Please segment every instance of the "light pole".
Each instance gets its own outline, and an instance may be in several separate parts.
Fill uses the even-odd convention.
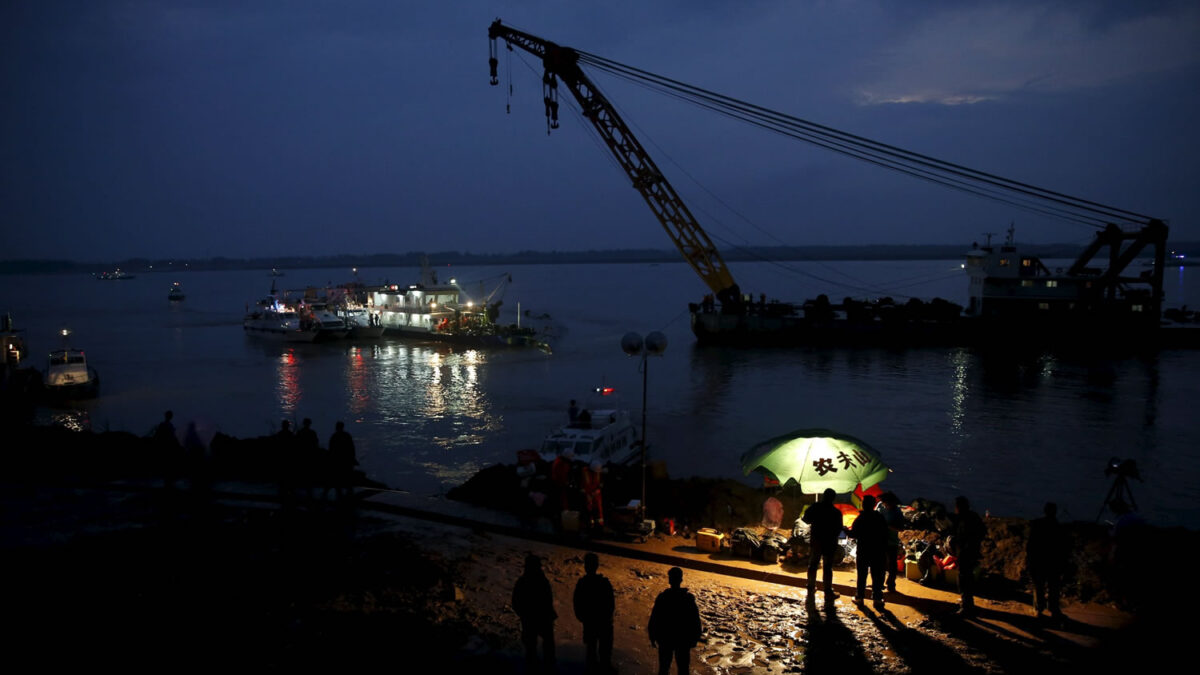
[[[645,518],[646,496],[646,450],[647,446],[646,429],[648,366],[647,355],[661,356],[667,346],[667,338],[663,333],[655,331],[648,334],[644,341],[640,333],[630,332],[624,335],[621,341],[621,347],[627,355],[640,357],[639,367],[643,375],[642,427],[641,440],[641,501],[642,517]]]

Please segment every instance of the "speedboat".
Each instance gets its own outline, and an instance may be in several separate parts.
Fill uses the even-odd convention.
[[[255,309],[246,313],[243,320],[243,327],[246,334],[283,340],[287,342],[313,342],[318,338],[318,332],[309,326],[302,328],[300,318],[295,310],[279,302],[275,295],[263,297],[257,304]]]
[[[56,401],[78,400],[94,398],[98,395],[100,380],[97,372],[87,364],[86,356],[83,350],[73,349],[64,344],[64,348],[51,351],[43,380],[43,388],[48,397]],[[65,328],[62,332],[64,339],[71,333]]]
[[[174,282],[170,288],[167,297],[169,301],[176,302],[184,300],[185,295],[179,282]]]
[[[348,305],[336,309],[335,313],[343,319],[349,331],[348,338],[353,339],[372,339],[379,338],[384,333],[384,327],[376,315],[371,314],[366,308]]]
[[[582,410],[575,421],[553,430],[545,437],[539,450],[540,456],[546,461],[552,461],[560,455],[567,454],[574,460],[588,464],[598,461],[602,464],[626,465],[640,457],[642,449],[638,431],[628,411],[611,406],[616,402],[606,398],[593,402],[594,407]],[[600,388],[599,392],[604,396],[610,395],[614,392],[609,388]]]
[[[326,302],[318,300],[306,300],[298,309],[300,320],[300,328],[307,330],[314,330],[317,334],[316,340],[321,341],[338,340],[348,337],[350,330],[345,320],[331,310]]]

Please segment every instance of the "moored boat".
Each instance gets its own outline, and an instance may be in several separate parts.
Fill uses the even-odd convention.
[[[289,342],[315,342],[319,333],[310,327],[302,328],[300,318],[294,309],[280,303],[274,295],[263,297],[257,304],[254,309],[247,312],[243,320],[243,329],[247,335],[277,339]]]
[[[85,352],[79,349],[72,349],[65,342],[71,331],[63,328],[64,347],[50,352],[43,380],[43,390],[49,399],[56,401],[80,400],[94,398],[99,394],[100,378],[95,369],[88,365]]]
[[[174,282],[168,292],[167,299],[171,302],[178,302],[185,299],[185,295],[179,282]]]
[[[436,271],[430,268],[427,260],[423,259],[420,282],[407,285],[392,284],[372,289],[368,292],[368,305],[377,312],[385,334],[479,348],[532,347],[550,351],[549,344],[540,338],[534,329],[496,324],[502,302],[496,295],[512,279],[506,274],[492,292],[480,298],[471,297],[453,278],[447,283],[439,283]]]
[[[628,411],[621,408],[617,405],[611,389],[601,388],[596,390],[602,395],[588,403],[588,407],[581,409],[577,417],[566,424],[551,431],[543,440],[538,452],[542,459],[549,462],[564,454],[574,461],[590,464],[597,461],[603,464],[627,464],[641,457],[640,435]]]

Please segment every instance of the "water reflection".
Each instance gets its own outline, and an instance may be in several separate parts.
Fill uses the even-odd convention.
[[[357,416],[370,416],[387,429],[390,445],[408,445],[443,448],[482,444],[490,433],[500,428],[502,420],[493,411],[493,405],[483,387],[487,353],[475,350],[457,352],[448,347],[405,344],[400,342],[390,342],[363,348],[353,347],[347,350],[346,378],[350,411]]]
[[[282,411],[286,414],[294,414],[297,406],[301,399],[302,393],[299,380],[299,369],[295,349],[287,348],[278,358],[276,391]]]

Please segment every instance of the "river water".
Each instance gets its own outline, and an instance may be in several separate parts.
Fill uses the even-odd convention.
[[[377,342],[286,345],[242,334],[241,314],[272,285],[265,271],[140,273],[130,281],[101,281],[80,275],[5,276],[0,294],[0,311],[10,312],[36,356],[60,345],[59,329],[70,327],[72,347],[83,348],[102,379],[101,397],[73,409],[39,409],[38,421],[147,434],[169,407],[179,428],[194,420],[202,431],[245,437],[271,434],[283,419],[310,418],[323,440],[342,419],[355,439],[363,467],[372,478],[417,494],[442,493],[486,465],[514,461],[516,450],[537,446],[549,429],[564,422],[569,398],[586,403],[592,387],[614,386],[621,404],[640,419],[643,379],[640,359],[626,356],[619,347],[623,333],[663,331],[670,341],[664,355],[646,360],[647,427],[653,458],[665,461],[670,475],[742,478],[739,457],[754,443],[798,428],[823,427],[851,434],[874,445],[894,471],[884,484],[906,501],[918,495],[948,503],[966,493],[978,510],[1000,515],[1037,516],[1044,501],[1055,500],[1067,519],[1096,520],[1113,482],[1104,470],[1111,457],[1136,460],[1143,480],[1130,483],[1139,508],[1154,523],[1200,527],[1200,460],[1195,449],[1200,351],[1164,351],[1155,355],[1113,358],[1082,354],[985,355],[966,349],[798,349],[746,350],[698,347],[690,333],[686,303],[705,292],[691,269],[681,263],[467,267],[439,270],[472,291],[474,281],[511,274],[499,320],[537,326],[550,332],[553,351],[476,351],[386,338]],[[826,291],[833,299],[882,291],[965,302],[966,279],[955,261],[731,264],[744,291],[798,301]],[[1170,270],[1166,292],[1169,306],[1200,300],[1200,270]],[[349,281],[350,270],[289,270],[275,281],[284,289]],[[417,269],[359,269],[361,281],[416,282]],[[166,301],[168,286],[181,281],[188,298],[179,304]]]

